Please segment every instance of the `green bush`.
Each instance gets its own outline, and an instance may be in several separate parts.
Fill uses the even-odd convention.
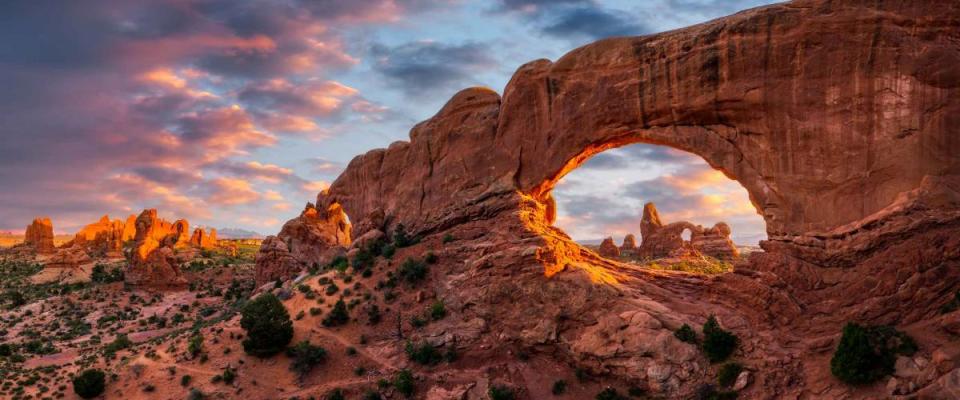
[[[831,371],[833,375],[842,381],[851,384],[865,384],[877,381],[893,372],[897,354],[912,355],[917,349],[917,345],[911,337],[888,326],[862,326],[855,323],[848,323],[843,329],[843,333],[837,348],[831,360]]]
[[[293,337],[293,325],[287,310],[277,297],[270,293],[265,293],[246,304],[242,311],[241,326],[246,332],[246,337],[242,343],[246,353],[258,357],[269,357],[284,350]]]
[[[345,400],[345,397],[341,389],[333,389],[333,390],[329,392],[324,396],[324,400]]]
[[[394,379],[393,384],[396,390],[403,395],[408,398],[414,394],[415,390],[415,382],[413,374],[407,369],[403,369],[398,373]]]
[[[451,242],[455,240],[455,239],[453,235],[448,233],[447,235],[446,233],[442,239],[442,243],[446,244]]]
[[[706,384],[699,387],[694,398],[700,400],[735,400],[738,396],[737,392],[731,391],[719,391],[712,385]]]
[[[422,365],[434,365],[443,360],[442,354],[432,345],[430,343],[424,342],[417,344],[411,342],[407,342],[405,349],[406,354],[410,360]]]
[[[329,263],[329,268],[342,272],[346,270],[349,266],[349,263],[346,257],[342,256],[337,256]]]
[[[555,381],[550,392],[554,395],[559,395],[563,394],[566,390],[567,384],[565,380],[559,380]]]
[[[89,399],[97,397],[105,391],[105,376],[104,372],[98,369],[87,369],[75,377],[72,382],[74,391],[78,396],[85,399]]]
[[[287,356],[294,359],[289,368],[301,377],[309,373],[315,366],[325,361],[327,354],[326,350],[322,347],[313,345],[307,341],[301,341],[296,345],[288,348],[286,352]]]
[[[439,260],[439,258],[435,253],[431,252],[427,252],[424,258],[424,261],[428,264],[436,264]]]
[[[446,309],[444,304],[442,300],[436,300],[431,306],[429,310],[430,318],[435,321],[442,319],[447,315]]]
[[[322,321],[322,325],[329,327],[344,325],[349,322],[350,318],[346,304],[341,297],[335,304],[333,308]]]
[[[183,375],[181,378],[180,382],[181,386],[185,387],[189,386],[192,380],[192,376],[190,375]]]
[[[602,391],[595,396],[595,400],[627,400],[627,398],[619,393],[617,390],[611,387],[608,387]]]
[[[674,336],[680,341],[692,344],[696,344],[697,340],[697,336],[694,330],[688,324],[684,324],[674,332]]]
[[[393,237],[394,241],[394,245],[399,248],[407,247],[418,243],[420,238],[409,236],[404,225],[401,223],[396,226]]]
[[[104,353],[108,355],[112,355],[121,350],[126,349],[133,345],[133,343],[126,334],[118,334],[115,339],[104,347]]]
[[[426,264],[421,261],[416,260],[412,258],[407,258],[398,270],[399,277],[408,283],[413,284],[420,282],[427,276],[428,268]]]
[[[488,390],[488,395],[490,400],[514,400],[515,398],[514,390],[508,386],[500,385],[492,385]]]
[[[204,339],[201,333],[198,331],[191,337],[189,341],[187,350],[191,357],[196,357],[202,352]]]
[[[718,385],[722,387],[729,387],[733,385],[741,372],[744,370],[741,364],[735,362],[731,362],[726,364],[722,366],[718,372],[717,381],[718,379]]]
[[[714,316],[710,316],[703,327],[703,333],[704,337],[702,347],[703,350],[708,359],[713,363],[724,361],[734,352],[739,341],[738,337],[730,332],[723,330],[719,325]]]

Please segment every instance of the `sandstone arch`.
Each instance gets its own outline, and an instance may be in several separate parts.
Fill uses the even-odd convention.
[[[647,344],[673,345],[672,332],[681,322],[700,323],[711,313],[732,324],[751,346],[742,357],[757,367],[756,397],[849,398],[847,389],[815,386],[831,379],[822,359],[845,321],[904,325],[931,317],[951,294],[960,278],[960,80],[960,3],[802,0],[759,8],[685,29],[650,36],[604,40],[576,49],[555,62],[540,59],[520,67],[501,95],[485,87],[459,91],[435,116],[412,127],[410,139],[355,157],[340,177],[316,198],[316,210],[342,209],[354,224],[350,235],[357,238],[374,231],[388,232],[399,223],[426,237],[424,246],[437,245],[442,235],[452,231],[461,243],[443,248],[456,263],[444,264],[444,274],[431,289],[475,318],[491,314],[498,342],[511,341],[530,346],[547,345],[580,366],[631,379],[644,379],[657,391],[682,399],[707,378],[693,355],[672,347],[648,357]],[[712,166],[741,183],[766,221],[769,240],[734,273],[707,278],[636,271],[585,252],[552,224],[556,212],[550,189],[563,175],[603,149],[639,142],[666,145],[699,155]],[[293,253],[281,245],[297,232],[286,227],[258,263],[258,273]],[[654,378],[664,365],[685,370],[685,381]],[[305,223],[310,208],[288,225]],[[301,247],[324,244],[300,240]]]

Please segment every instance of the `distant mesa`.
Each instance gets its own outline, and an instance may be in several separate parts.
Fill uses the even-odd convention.
[[[30,225],[27,226],[25,233],[24,246],[32,249],[39,254],[49,254],[55,251],[53,228],[51,220],[47,217],[35,218]]]
[[[254,231],[237,228],[221,228],[217,230],[218,237],[221,239],[263,239],[266,235]]]
[[[645,203],[641,226],[642,242],[637,252],[640,257],[659,258],[675,256],[679,253],[688,253],[695,252],[721,260],[729,261],[739,256],[739,252],[730,237],[731,231],[730,227],[724,222],[718,222],[712,228],[707,228],[684,221],[664,224],[661,219],[654,203]],[[689,242],[683,238],[684,231],[690,231],[690,237]]]

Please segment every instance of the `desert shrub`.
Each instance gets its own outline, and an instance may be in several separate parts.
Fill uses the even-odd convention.
[[[611,387],[607,387],[596,395],[595,398],[597,400],[627,400],[627,398],[619,393],[617,390]]]
[[[350,317],[345,303],[341,297],[335,304],[333,308],[322,321],[323,325],[328,327],[344,325],[349,322]]]
[[[735,362],[731,362],[722,366],[718,372],[717,381],[719,386],[724,387],[729,387],[733,385],[741,372],[744,370],[741,364]]]
[[[365,393],[363,397],[363,400],[382,400],[382,397],[379,392],[376,391],[372,389],[368,389]]]
[[[121,350],[126,349],[133,345],[133,343],[126,334],[118,334],[114,340],[103,348],[106,355],[112,355]]]
[[[679,340],[686,343],[695,344],[697,341],[697,336],[694,330],[688,324],[684,324],[674,332],[674,336]]]
[[[417,315],[415,315],[410,318],[410,325],[415,328],[420,328],[426,325],[427,321],[425,320],[421,317]]]
[[[915,341],[904,333],[900,332],[889,326],[862,326],[855,323],[848,323],[844,328],[839,344],[831,360],[831,371],[833,375],[842,381],[852,384],[865,384],[874,382],[893,372],[897,354],[911,355],[918,349]]]
[[[406,354],[410,360],[422,365],[435,365],[443,360],[443,355],[434,346],[427,342],[422,342],[418,344],[415,344],[411,342],[407,342],[405,349]]]
[[[436,264],[439,260],[439,258],[435,253],[431,252],[427,252],[424,258],[424,261],[428,264]]]
[[[289,368],[301,377],[305,376],[308,373],[317,365],[325,361],[327,354],[326,350],[322,347],[313,345],[307,341],[301,341],[296,345],[288,348],[286,352],[287,356],[294,359]]]
[[[91,281],[99,283],[106,283],[124,281],[124,271],[120,268],[114,268],[108,272],[104,264],[96,264],[91,271]]]
[[[23,293],[17,290],[11,290],[6,292],[4,296],[9,303],[8,307],[12,309],[19,307],[26,304],[26,299]]]
[[[347,258],[343,256],[336,256],[330,263],[328,268],[343,272],[349,267],[349,263]]]
[[[567,384],[565,380],[559,380],[555,381],[550,392],[554,395],[559,395],[563,394],[566,390]]]
[[[429,313],[431,319],[435,321],[442,319],[447,315],[446,309],[444,304],[442,300],[437,300],[430,306]]]
[[[513,389],[507,386],[503,385],[492,385],[488,390],[488,396],[490,400],[515,400],[515,394]]]
[[[184,387],[189,386],[192,380],[192,376],[190,375],[183,375],[180,380],[180,384]]]
[[[325,291],[326,295],[330,296],[336,293],[339,289],[339,288],[336,284],[332,283],[330,283],[327,287]]]
[[[220,375],[222,381],[226,384],[232,384],[235,380],[237,376],[236,371],[232,367],[228,366]]]
[[[412,396],[415,391],[415,383],[413,374],[407,369],[403,369],[396,375],[393,381],[393,385],[396,390],[403,395],[408,398]]]
[[[455,239],[453,235],[448,233],[447,235],[446,233],[442,239],[442,243],[446,244],[451,242],[455,240]]]
[[[410,236],[406,231],[405,226],[401,223],[396,226],[394,233],[393,240],[394,245],[399,248],[407,247],[419,243],[419,238]]]
[[[329,392],[322,398],[325,400],[345,400],[345,397],[341,389],[334,389]]]
[[[367,311],[368,323],[371,325],[375,325],[380,322],[382,317],[379,306],[375,304],[371,304],[367,307]]]
[[[712,363],[720,362],[726,360],[735,350],[739,340],[736,335],[722,329],[719,325],[714,316],[710,316],[703,327],[703,333],[704,337],[702,347],[705,354]]]
[[[421,261],[416,260],[412,258],[407,258],[398,270],[399,277],[408,283],[413,284],[420,282],[425,278],[428,272],[428,268],[426,264]]]
[[[206,398],[206,396],[203,392],[196,388],[192,388],[189,393],[187,399],[188,400],[202,400]]]
[[[632,397],[640,397],[644,395],[645,393],[644,389],[640,387],[636,386],[631,386],[628,390],[628,395]]]
[[[191,357],[196,357],[202,352],[204,339],[201,333],[198,331],[189,339],[188,346],[187,350]]]
[[[7,343],[0,343],[0,357],[8,357],[12,355],[13,354],[13,350],[11,345]]]
[[[246,332],[246,337],[242,343],[246,353],[259,357],[268,357],[283,351],[293,337],[293,325],[288,312],[276,296],[266,292],[245,305],[242,311],[241,326]]]
[[[78,396],[85,399],[89,399],[97,397],[105,391],[105,376],[104,372],[98,369],[87,369],[75,377],[72,382],[74,391]]]

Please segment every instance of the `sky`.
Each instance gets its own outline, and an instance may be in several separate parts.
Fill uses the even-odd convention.
[[[194,225],[240,228],[273,234],[337,177],[353,156],[407,138],[410,126],[433,115],[460,88],[482,85],[500,92],[518,66],[537,58],[556,59],[568,51],[603,37],[648,34],[679,28],[771,2],[759,0],[650,0],[646,1],[552,0],[355,0],[351,1],[309,0],[240,1],[230,0],[90,0],[84,1],[10,0],[0,3],[0,211],[0,230],[22,231],[34,216],[50,216],[57,234],[72,232],[106,214],[121,218],[147,208],[157,208],[165,219],[186,218]],[[669,211],[686,204],[701,206],[679,215],[694,221],[717,219],[716,207],[708,210],[711,191],[721,190],[694,161],[656,164],[657,157],[625,148],[601,154],[569,176],[557,191],[562,221],[581,221],[592,214],[583,211],[583,195],[592,193],[608,203],[627,190],[634,195],[619,209],[637,212],[645,201],[679,193],[699,198],[660,207]],[[601,217],[569,228],[577,239],[606,232],[619,233],[624,220],[603,212]],[[577,178],[582,174],[619,175],[629,177],[598,182]],[[670,184],[684,177],[699,177],[705,186]],[[747,236],[762,234],[762,222],[743,225]],[[619,154],[624,162],[611,169],[601,161]],[[586,182],[596,186],[592,192],[572,189]]]

